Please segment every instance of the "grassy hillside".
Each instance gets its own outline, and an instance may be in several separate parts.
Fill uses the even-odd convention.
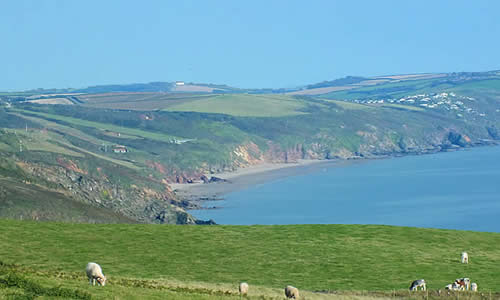
[[[4,218],[9,217],[18,219],[37,220],[41,221],[54,220],[58,220],[66,222],[91,223],[136,223],[136,221],[107,209],[97,207],[77,201],[61,193],[49,191],[34,185],[15,181],[13,179],[0,176],[0,217]]]
[[[46,281],[55,280],[64,287],[87,290],[83,270],[87,261],[98,261],[109,279],[109,287],[90,290],[97,295],[104,296],[111,291],[129,291],[135,293],[133,286],[143,286],[138,293],[143,293],[148,285],[192,287],[196,286],[223,291],[228,288],[233,294],[238,281],[248,281],[250,285],[270,289],[280,289],[287,284],[293,284],[302,290],[317,291],[335,290],[344,291],[380,291],[405,293],[411,281],[420,278],[425,278],[431,291],[440,289],[458,277],[468,277],[479,285],[481,292],[499,291],[497,266],[500,262],[499,234],[385,226],[337,225],[253,226],[218,226],[210,227],[188,226],[126,225],[87,225],[51,223],[41,223],[0,220],[0,261],[6,264],[17,264],[20,271],[29,276],[35,276],[33,269],[48,275]],[[470,254],[470,263],[466,265],[459,262],[460,253],[465,250]],[[67,284],[63,278],[71,279]]]

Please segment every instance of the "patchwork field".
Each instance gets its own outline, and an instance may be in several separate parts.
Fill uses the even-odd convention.
[[[353,89],[358,87],[353,85],[351,86],[340,86],[328,87],[309,89],[301,90],[288,93],[290,95],[320,95],[329,93],[334,92],[348,90]]]
[[[428,74],[422,73],[424,74],[416,74],[398,75],[380,76],[374,77],[377,78],[385,78],[395,80],[407,80],[426,79],[437,78],[446,76],[448,74],[440,74],[426,73]]]
[[[183,139],[179,137],[174,135],[172,135],[155,133],[155,132],[146,131],[133,128],[120,126],[107,123],[103,123],[79,119],[70,117],[54,115],[41,112],[29,111],[30,112],[24,111],[26,113],[43,117],[45,119],[61,121],[70,124],[74,126],[83,126],[91,128],[96,128],[101,130],[105,130],[122,133],[128,135],[138,137],[142,137],[165,142],[169,142],[174,139]]]
[[[336,291],[342,295],[363,295],[373,297],[377,294],[387,297],[408,295],[408,286],[414,279],[425,278],[431,295],[437,295],[436,291],[457,278],[468,277],[479,285],[481,292],[489,294],[499,291],[497,266],[500,262],[500,251],[496,246],[500,241],[500,234],[383,226],[335,225],[249,226],[176,226],[136,225],[86,225],[55,223],[41,223],[0,220],[0,261],[7,265],[16,264],[19,272],[43,285],[54,285],[86,291],[103,298],[115,293],[124,297],[126,291],[136,294],[137,298],[145,293],[155,294],[155,288],[177,293],[178,299],[194,299],[193,293],[230,299],[237,296],[236,283],[246,280],[252,287],[250,295],[280,299],[282,287],[288,284],[296,286],[311,298],[325,296],[312,291]],[[89,260],[100,263],[109,283],[106,287],[90,289],[82,271]],[[468,265],[460,263],[460,252],[467,250],[471,258]],[[41,280],[40,273],[47,276]],[[0,293],[9,292],[0,288]]]
[[[207,113],[217,113],[238,116],[267,117],[277,117],[298,115],[304,113],[299,110],[305,107],[305,103],[298,99],[289,96],[281,95],[268,95],[233,94],[229,95],[218,95],[211,97],[196,100],[170,106],[164,110],[171,111],[189,111]]]
[[[73,103],[66,98],[50,98],[46,99],[39,99],[27,101],[29,102],[39,104],[59,104],[72,105]]]
[[[96,94],[82,95],[78,97],[83,103],[82,105],[91,107],[102,108],[134,110],[140,110],[144,111],[151,110],[177,111],[226,114],[236,116],[269,117],[274,117],[291,116],[301,114],[300,109],[305,107],[304,102],[291,96],[272,94],[208,94],[182,93],[107,93],[103,94]]]
[[[91,107],[116,109],[139,110],[143,111],[163,109],[173,105],[189,101],[206,98],[210,96],[205,94],[171,93],[154,92],[130,93],[122,92],[124,93],[111,93],[89,94],[78,96],[78,99],[84,103],[82,105]]]

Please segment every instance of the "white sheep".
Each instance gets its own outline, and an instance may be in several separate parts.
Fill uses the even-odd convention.
[[[241,282],[239,285],[239,291],[241,295],[247,295],[248,293],[249,287],[248,283],[244,282]]]
[[[287,298],[291,298],[298,299],[299,297],[299,290],[296,288],[292,286],[288,285],[285,289],[285,295]]]
[[[467,263],[469,262],[468,253],[466,252],[462,252],[461,255],[461,263],[469,264]]]
[[[101,267],[98,264],[93,262],[89,262],[86,267],[86,273],[90,284],[95,286],[96,279],[98,283],[98,284],[105,287],[106,277],[103,275]]]
[[[426,290],[426,283],[424,279],[420,279],[412,282],[409,288],[412,291],[417,291],[419,287],[424,291]]]
[[[457,291],[461,289],[461,287],[458,283],[454,282],[451,284],[449,284],[445,286],[446,291],[447,290],[450,290]]]
[[[471,282],[471,291],[477,292],[478,288],[478,287],[477,283],[473,282],[472,284]]]

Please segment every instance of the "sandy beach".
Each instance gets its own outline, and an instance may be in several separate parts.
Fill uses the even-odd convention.
[[[295,163],[265,163],[244,168],[239,169],[233,172],[229,172],[214,174],[205,174],[209,178],[213,176],[227,180],[227,182],[207,183],[175,184],[171,184],[172,188],[180,198],[194,202],[198,201],[222,199],[224,195],[233,192],[242,190],[252,186],[278,180],[290,176],[302,175],[319,171],[327,167],[340,166],[355,163],[357,161],[335,160],[301,160]]]

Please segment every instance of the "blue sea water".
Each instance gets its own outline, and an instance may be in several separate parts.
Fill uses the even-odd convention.
[[[375,160],[344,166],[327,167],[313,173],[285,178],[256,186],[226,195],[224,200],[209,204],[223,207],[219,209],[190,211],[193,215],[201,219],[212,219],[221,224],[378,224],[500,232],[500,146],[475,148],[453,152]]]

